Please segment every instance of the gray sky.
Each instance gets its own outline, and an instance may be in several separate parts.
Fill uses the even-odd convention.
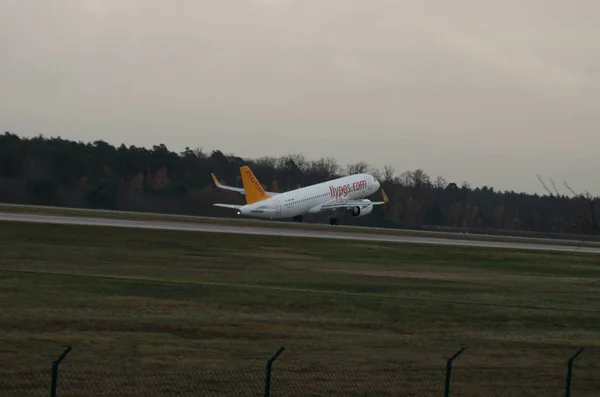
[[[302,153],[309,158],[334,157],[342,164],[364,160],[378,168],[390,163],[399,172],[422,167],[429,175],[519,191],[543,191],[535,175],[567,181],[574,188],[600,195],[600,54],[598,50],[600,1],[596,0],[509,0],[497,1],[465,0],[70,0],[4,0],[0,2],[0,129],[27,136],[43,134],[85,141],[103,139],[113,144],[150,146],[161,142],[178,151],[187,146],[217,149],[248,157]]]

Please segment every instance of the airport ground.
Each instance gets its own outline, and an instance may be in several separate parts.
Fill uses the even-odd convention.
[[[480,381],[491,378],[501,388],[522,374],[533,387],[551,387],[557,396],[562,392],[567,359],[581,346],[589,349],[577,363],[575,388],[580,395],[594,395],[600,385],[598,374],[600,355],[593,349],[600,344],[599,255],[470,247],[422,245],[163,230],[0,222],[0,293],[3,306],[0,315],[1,372],[45,370],[67,344],[75,347],[62,366],[87,371],[103,370],[146,371],[256,370],[260,383],[265,361],[280,345],[286,347],[275,368],[324,370],[331,384],[358,381],[362,369],[382,368],[401,373],[408,364],[417,369],[410,387],[417,392],[442,387],[444,360],[463,345],[469,346],[456,364],[493,368],[491,372],[479,372]],[[314,379],[303,383],[305,388],[319,383]]]
[[[368,234],[373,236],[404,237],[418,239],[448,239],[451,243],[461,241],[473,244],[478,242],[512,244],[544,245],[568,247],[577,250],[583,250],[600,253],[600,242],[597,235],[590,235],[580,236],[567,234],[552,238],[526,237],[446,232],[384,228],[360,227],[349,225],[338,225],[333,228],[326,224],[286,222],[285,220],[262,220],[244,217],[238,218],[208,217],[142,212],[114,211],[90,209],[25,205],[21,205],[0,203],[0,216],[27,216],[81,218],[121,221],[148,222],[168,222],[172,224],[209,225],[232,227],[246,227],[283,230],[294,230],[308,233],[313,232],[318,233],[335,231],[347,234]]]

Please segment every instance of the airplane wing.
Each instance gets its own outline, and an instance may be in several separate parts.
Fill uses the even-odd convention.
[[[211,176],[216,186],[217,187],[226,190],[234,191],[239,193],[240,194],[245,195],[245,190],[242,188],[235,187],[224,185],[222,185],[215,175],[211,171]],[[272,196],[279,194],[281,194],[277,192],[265,192],[268,194]]]
[[[227,204],[221,203],[214,203],[213,206],[221,207],[225,208],[234,209],[238,209],[238,210],[244,206],[242,205]],[[262,207],[255,208],[250,211],[252,213],[263,213],[268,212],[269,208],[265,206],[260,206]]]
[[[369,205],[380,205],[385,204],[389,202],[389,200],[382,188],[381,191],[383,197],[383,201],[376,201],[378,202],[368,201],[367,202],[360,200],[338,199],[332,200],[322,205],[321,208],[322,211],[326,210],[330,210],[340,208],[357,207],[365,207]]]
[[[321,210],[335,209],[340,208],[357,207],[365,207],[369,205],[381,205],[386,203],[384,201],[378,202],[364,202],[360,200],[335,200],[322,205]]]

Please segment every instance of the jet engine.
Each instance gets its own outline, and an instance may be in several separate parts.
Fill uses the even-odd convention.
[[[353,216],[355,217],[359,217],[367,215],[371,213],[373,209],[373,205],[371,203],[370,205],[370,200],[362,200],[366,203],[365,204],[364,206],[356,206],[348,208],[348,212]]]

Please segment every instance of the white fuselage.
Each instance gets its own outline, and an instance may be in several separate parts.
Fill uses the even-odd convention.
[[[290,218],[301,215],[320,212],[320,206],[333,200],[341,200],[345,199],[352,200],[362,199],[378,191],[380,184],[374,177],[368,174],[356,174],[279,194],[268,199],[241,207],[240,214],[254,217],[275,219],[282,218]]]

